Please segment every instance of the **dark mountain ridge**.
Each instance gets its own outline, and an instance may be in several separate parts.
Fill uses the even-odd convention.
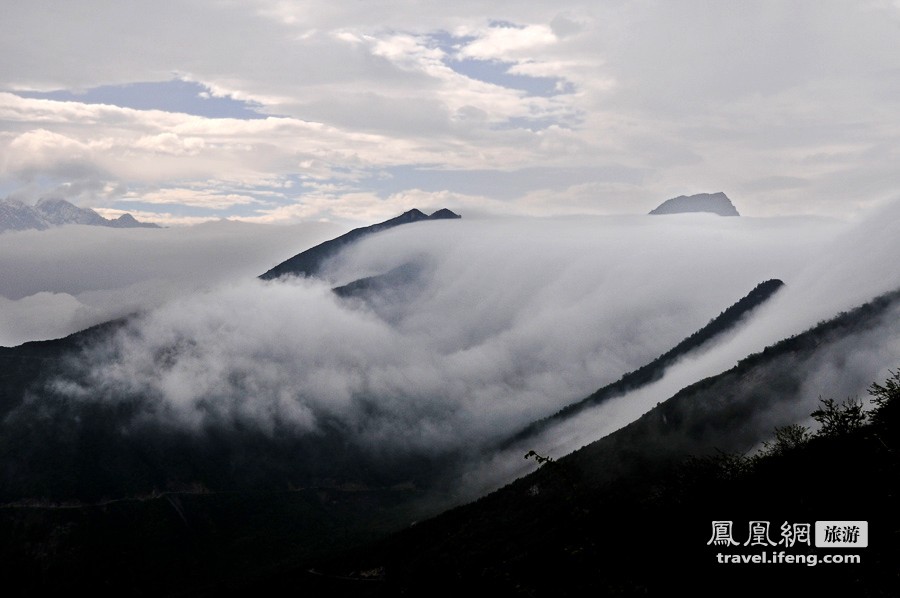
[[[683,357],[702,347],[717,337],[732,329],[756,308],[766,301],[785,284],[781,280],[773,279],[760,283],[747,295],[723,311],[702,328],[683,340],[676,346],[647,364],[631,372],[624,374],[619,380],[599,389],[589,396],[563,408],[554,414],[532,423],[502,443],[500,448],[507,448],[515,444],[523,442],[554,424],[576,416],[584,410],[598,405],[612,398],[623,395],[662,378],[667,368]]]
[[[11,586],[23,579],[31,591],[99,586],[110,592],[224,595],[268,588],[306,589],[322,595],[415,595],[437,588],[437,594],[478,587],[506,595],[577,595],[598,587],[613,595],[639,593],[658,570],[668,570],[656,543],[653,562],[641,565],[644,577],[626,576],[627,588],[606,569],[625,569],[623,553],[634,555],[653,530],[685,535],[684,526],[649,528],[640,521],[664,484],[678,485],[670,472],[688,455],[707,455],[717,450],[744,451],[766,437],[773,423],[790,423],[790,407],[799,399],[806,371],[821,365],[840,340],[859,338],[900,311],[900,291],[884,296],[750,356],[730,370],[688,386],[628,426],[565,457],[560,457],[487,497],[412,528],[384,543],[332,560],[335,551],[359,545],[435,512],[428,501],[473,455],[400,455],[385,466],[352,442],[354,430],[329,420],[315,437],[293,438],[287,429],[270,436],[244,427],[211,427],[196,433],[144,422],[133,425],[149,398],[139,394],[103,397],[81,373],[90,363],[79,357],[83,347],[106,347],[123,324],[111,323],[61,339],[0,350],[0,504],[0,554]],[[623,377],[617,384],[638,384],[657,375],[678,357],[705,344],[776,292],[782,283],[774,280],[763,283],[700,330],[650,364]],[[335,293],[359,298],[418,276],[414,266],[403,265],[387,274],[358,280]],[[707,535],[710,518],[727,518],[710,499],[699,517],[669,510],[662,514],[696,524]],[[612,545],[630,531],[646,535],[630,541],[628,553]],[[74,398],[55,385],[60,379],[83,392]],[[604,397],[594,394],[571,407],[577,412]],[[417,211],[401,224],[431,218]],[[610,550],[619,554],[619,561],[607,561]],[[598,563],[617,563],[598,572]]]
[[[900,289],[880,297],[745,358],[732,369],[690,385],[627,426],[558,460],[548,459],[537,470],[476,501],[415,525],[371,546],[271,575],[263,587],[296,589],[309,586],[346,595],[390,596],[414,595],[430,587],[447,596],[475,590],[524,596],[641,595],[670,596],[677,587],[696,595],[718,596],[729,583],[764,591],[786,581],[832,593],[839,588],[851,595],[888,596],[896,586],[898,548],[891,537],[899,523],[896,504],[898,471],[897,436],[900,432],[900,374],[886,389],[895,395],[892,405],[883,408],[879,427],[864,428],[769,452],[770,458],[747,459],[747,450],[772,437],[772,427],[794,424],[786,409],[797,399],[803,372],[829,362],[828,350],[847,338],[863,338],[885,319],[900,315]],[[745,540],[750,520],[771,520],[771,538],[778,541],[780,523],[839,519],[863,512],[881,537],[862,553],[862,566],[721,566],[716,553],[755,554],[753,548],[709,546],[711,520],[733,520],[737,539]],[[835,551],[774,545],[771,550],[804,555]],[[380,585],[374,588],[361,582],[363,571],[376,571]]]
[[[352,440],[353,432],[337,421],[324,421],[320,434],[294,437],[286,433],[272,439],[254,429],[211,429],[200,435],[143,421],[140,414],[157,409],[154,397],[117,391],[112,395],[97,388],[92,401],[75,401],[58,390],[59,380],[67,387],[91,388],[89,349],[99,347],[115,348],[114,335],[130,333],[125,319],[84,330],[59,340],[27,343],[15,348],[0,348],[0,364],[5,372],[0,378],[0,447],[20,456],[17,464],[8,463],[0,477],[0,501],[40,498],[55,500],[94,499],[147,493],[159,488],[199,485],[215,490],[227,490],[274,487],[287,483],[297,486],[346,483],[378,488],[412,481],[418,486],[429,486],[458,464],[463,454],[397,455],[387,467]],[[667,365],[727,329],[781,287],[781,281],[767,281],[662,357],[547,419],[539,421],[503,444],[504,448],[523,441],[553,423],[572,416],[590,406],[661,377]],[[406,264],[385,275],[361,280],[335,291],[344,297],[357,297],[397,283],[419,276],[421,266]],[[56,413],[36,429],[31,426],[39,413]],[[109,455],[98,462],[84,458],[86,451]],[[165,367],[166,355],[159,355],[160,367]],[[47,435],[47,441],[37,443],[36,438]]]
[[[28,578],[30,587],[94,586],[100,579],[107,588],[153,587],[162,592],[194,592],[207,585],[210,595],[243,591],[256,584],[362,595],[379,587],[390,596],[429,584],[446,590],[482,585],[514,593],[504,579],[523,585],[553,583],[571,593],[594,583],[583,576],[596,571],[598,552],[604,528],[624,535],[665,475],[688,455],[708,455],[718,450],[742,452],[767,437],[772,425],[791,423],[790,406],[796,402],[807,372],[827,362],[840,341],[866,342],[864,335],[900,312],[900,291],[884,296],[750,356],[730,370],[687,387],[623,429],[553,462],[476,502],[415,526],[388,543],[335,561],[320,558],[420,518],[428,483],[453,463],[438,458],[392,462],[393,472],[373,471],[365,454],[348,448],[344,431],[334,428],[314,442],[255,434],[252,430],[206,430],[204,439],[154,427],[127,427],[139,396],[104,405],[57,397],[45,383],[47,372],[64,370],[72,350],[86,343],[103,345],[116,326],[96,328],[63,340],[29,344],[0,351],[4,366],[0,450],[2,554],[17,564],[7,578],[43,571]],[[693,522],[706,535],[710,519],[729,517],[729,513],[707,510],[694,519],[679,511],[675,520]],[[587,562],[571,555],[575,549],[589,557]],[[709,536],[692,540],[704,545]]]
[[[383,295],[387,293],[403,293],[404,289],[419,279],[426,266],[420,262],[407,262],[383,274],[362,278],[332,289],[334,293],[343,298],[351,298],[364,299],[374,294]]]
[[[412,209],[394,218],[370,226],[354,229],[345,234],[310,248],[275,266],[263,274],[259,278],[265,280],[270,280],[289,275],[300,276],[314,276],[318,274],[326,261],[335,256],[343,249],[369,235],[401,225],[424,221],[451,219],[460,219],[460,216],[447,209],[442,209],[428,215],[417,209]]]

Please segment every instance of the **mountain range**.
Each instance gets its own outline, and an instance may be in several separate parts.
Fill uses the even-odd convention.
[[[540,432],[556,424],[575,417],[580,413],[588,409],[647,385],[662,378],[667,368],[687,356],[702,349],[718,337],[734,329],[744,319],[751,316],[751,312],[771,298],[784,284],[781,280],[773,279],[759,284],[747,295],[712,319],[709,323],[651,362],[633,371],[626,373],[617,381],[597,390],[589,396],[565,407],[546,418],[533,422],[501,444],[502,449],[516,444],[527,443]]]
[[[758,587],[778,583],[782,571],[798,584],[883,596],[896,580],[896,551],[889,535],[897,524],[886,503],[897,489],[896,435],[827,446],[808,456],[751,471],[739,457],[772,438],[773,426],[789,426],[805,415],[808,377],[842,362],[848,346],[869,346],[900,313],[900,290],[884,294],[744,358],[726,371],[689,383],[628,424],[570,454],[549,454],[542,443],[557,424],[573,421],[660,380],[681,361],[701,356],[754,320],[786,284],[771,278],[646,365],[489,445],[419,452],[370,449],[354,442],[354,424],[326,418],[312,435],[295,435],[289,426],[275,426],[275,433],[245,425],[210,426],[198,434],[187,427],[166,427],[148,415],[161,408],[148,388],[103,388],[91,375],[90,355],[107,355],[111,367],[120,367],[115,341],[143,334],[126,318],[59,339],[0,349],[0,572],[25,595],[98,586],[105,593],[220,596],[291,591],[334,596],[453,595],[478,589],[500,595],[669,595],[674,588],[690,588],[705,596],[731,582]],[[858,576],[853,569],[742,569],[734,575],[714,564],[714,547],[708,547],[710,521],[866,519],[881,533]],[[319,275],[330,260],[363,238],[402,224],[459,217],[448,210],[429,215],[415,209],[397,218],[362,228],[307,250],[268,270],[261,279]],[[539,456],[534,471],[471,503],[448,510],[447,494],[474,472],[472,462]],[[339,301],[394,301],[395,294],[422,281],[424,264],[405,261],[394,268],[332,289]],[[153,368],[175,368],[178,353],[195,353],[197,341],[184,334],[153,356]],[[829,494],[826,476],[844,476]],[[778,499],[780,490],[798,498],[796,505]],[[375,418],[381,406],[371,401],[365,415]],[[840,452],[873,459],[862,466]]]
[[[394,218],[369,226],[354,229],[347,233],[336,238],[322,243],[304,251],[268,270],[259,277],[264,280],[270,280],[289,275],[296,276],[314,276],[319,273],[321,269],[326,262],[348,246],[378,232],[390,229],[402,225],[425,221],[456,219],[462,218],[448,209],[444,208],[427,215],[418,209],[412,209]]]
[[[79,207],[63,199],[53,198],[43,198],[34,205],[29,205],[17,200],[11,199],[0,200],[0,232],[30,230],[44,230],[51,227],[74,224],[120,228],[159,228],[157,224],[140,222],[130,214],[124,214],[116,219],[106,219],[93,210]]]
[[[443,596],[485,590],[497,595],[566,596],[600,595],[623,596],[670,596],[675,590],[702,596],[720,596],[721,588],[733,584],[761,594],[780,584],[796,584],[822,592],[878,596],[891,594],[896,584],[899,550],[890,537],[900,524],[896,503],[900,465],[896,455],[900,421],[900,372],[881,385],[874,381],[869,391],[892,397],[892,403],[882,403],[876,426],[865,427],[862,415],[848,424],[850,410],[832,412],[837,428],[778,444],[773,441],[760,455],[748,457],[748,449],[768,435],[758,427],[763,413],[789,409],[798,388],[797,370],[828,362],[847,340],[862,340],[885,319],[900,314],[900,290],[880,297],[745,359],[726,372],[691,384],[626,427],[557,460],[544,456],[537,470],[480,499],[403,530],[367,547],[288,567],[267,577],[268,589],[311,587],[326,593],[375,596],[414,595],[432,589]],[[883,530],[862,554],[861,564],[849,571],[838,566],[822,566],[822,551],[818,550],[819,570],[807,563],[779,568],[769,556],[769,566],[722,567],[716,554],[756,555],[767,549],[802,559],[817,552],[779,542],[782,523],[836,519],[835,513],[865,513],[870,526]],[[742,542],[746,539],[748,522],[762,520],[771,525],[771,539],[759,550],[711,545],[711,522],[727,519]]]

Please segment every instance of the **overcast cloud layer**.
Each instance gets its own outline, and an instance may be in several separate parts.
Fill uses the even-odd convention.
[[[189,223],[225,216],[259,222],[287,222],[323,218],[369,223],[411,207],[528,214],[641,213],[680,193],[726,191],[748,215],[845,214],[897,197],[900,124],[900,54],[896,53],[900,6],[888,0],[715,3],[696,1],[607,2],[326,2],[259,0],[240,3],[194,0],[170,4],[92,0],[75,4],[37,0],[6,5],[0,31],[0,195],[27,199],[56,194],[111,217],[124,211],[160,223]]]

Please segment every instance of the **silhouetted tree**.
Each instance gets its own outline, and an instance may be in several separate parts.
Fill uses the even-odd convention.
[[[896,371],[891,371],[891,376],[885,381],[884,385],[874,383],[868,388],[868,392],[872,397],[871,401],[875,406],[872,411],[870,416],[873,423],[879,424],[886,423],[890,415],[896,416],[899,409],[900,411],[900,400],[897,400],[900,395],[900,368]]]
[[[867,416],[864,410],[863,404],[858,398],[849,398],[838,404],[834,399],[820,399],[821,407],[810,414],[821,426],[816,435],[823,436],[837,436],[849,433],[862,427],[866,422]]]
[[[533,457],[538,464],[542,465],[546,463],[552,463],[553,459],[548,456],[545,457],[540,455],[533,450],[530,450],[524,457],[526,460]]]
[[[764,448],[761,455],[783,455],[792,451],[804,445],[811,439],[812,435],[808,427],[797,424],[791,424],[783,427],[776,427],[774,431],[775,435],[774,439],[763,443]]]

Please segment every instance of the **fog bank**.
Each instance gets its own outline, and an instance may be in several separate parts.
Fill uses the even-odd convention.
[[[533,420],[552,413],[667,351],[767,278],[781,278],[787,285],[734,331],[705,351],[673,366],[662,380],[550,430],[535,448],[558,457],[621,427],[690,383],[728,369],[745,356],[899,285],[900,274],[886,265],[900,253],[896,204],[864,221],[846,222],[806,219],[723,218],[707,215],[439,221],[404,226],[369,237],[328,263],[321,280],[287,278],[265,283],[247,275],[234,282],[178,297],[131,320],[109,343],[89,348],[70,364],[80,374],[56,379],[54,389],[76,401],[141,401],[131,424],[150,421],[190,433],[214,429],[251,429],[273,437],[319,435],[325,428],[342,430],[348,442],[391,464],[390,455],[474,454]],[[813,397],[824,382],[844,381],[841,391],[849,391],[899,360],[893,327],[887,333],[854,340],[842,350],[848,359],[824,359],[804,371],[804,386]],[[339,298],[331,287],[383,273],[407,263],[421,264],[418,277],[403,286],[352,299]],[[472,487],[486,488],[506,481],[529,464],[516,454],[500,454],[487,463],[473,462]],[[810,404],[806,393],[789,416],[803,418]]]
[[[170,299],[234,280],[255,276],[271,264],[344,231],[337,226],[325,223],[311,223],[280,227],[221,221],[184,228],[123,230],[73,225],[41,231],[8,232],[0,235],[0,346],[13,346],[28,341],[62,337],[91,325],[160,305]]]

